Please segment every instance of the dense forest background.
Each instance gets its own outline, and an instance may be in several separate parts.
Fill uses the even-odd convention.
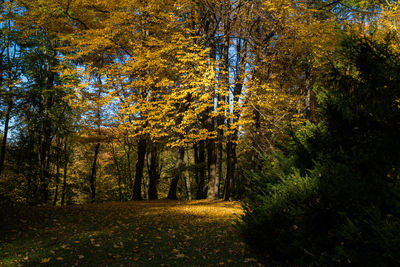
[[[252,162],[251,168],[257,168],[263,156],[277,149],[288,138],[286,128],[296,129],[307,121],[316,121],[316,78],[324,61],[331,57],[340,35],[338,30],[341,24],[345,32],[357,26],[362,35],[378,17],[360,12],[339,3],[308,3],[285,1],[79,1],[2,1],[1,53],[2,122],[3,132],[0,166],[2,198],[21,203],[61,205],[94,201],[169,198],[209,199],[240,197],[244,188],[246,163]],[[372,15],[379,6],[371,5],[370,10]]]
[[[399,4],[395,1],[207,0],[2,0],[0,10],[0,110],[2,131],[0,153],[0,203],[26,205],[62,205],[95,202],[152,199],[205,199],[244,200],[246,213],[240,227],[245,237],[264,258],[272,254],[278,260],[299,264],[318,264],[362,262],[388,264],[398,263],[399,204],[400,68]]]

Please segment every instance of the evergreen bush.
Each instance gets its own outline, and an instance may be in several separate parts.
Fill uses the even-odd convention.
[[[275,167],[253,176],[255,180],[248,190],[245,212],[240,228],[249,245],[255,249],[263,260],[273,259],[283,264],[324,266],[329,265],[391,266],[400,265],[400,188],[399,184],[400,158],[400,56],[389,49],[386,43],[374,42],[366,38],[361,39],[346,37],[340,48],[338,61],[330,67],[331,71],[320,80],[320,121],[318,125],[309,125],[295,136],[291,159],[292,165],[289,174],[287,164],[280,172],[278,163],[274,163]]]

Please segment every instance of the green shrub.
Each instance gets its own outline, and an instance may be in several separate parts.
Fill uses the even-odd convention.
[[[286,159],[276,162],[268,160],[263,171],[251,176],[254,181],[250,183],[243,221],[240,225],[243,234],[249,245],[255,249],[263,260],[271,258],[284,264],[325,266],[324,265],[394,266],[400,264],[400,143],[398,139],[400,135],[400,56],[391,51],[383,44],[374,43],[366,39],[356,40],[346,37],[340,50],[338,64],[319,82],[324,91],[320,96],[321,104],[320,108],[321,120],[318,125],[308,125],[294,136],[293,151]]]

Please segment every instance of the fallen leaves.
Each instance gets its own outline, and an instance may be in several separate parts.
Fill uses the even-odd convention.
[[[46,263],[50,262],[51,258],[49,257],[50,258],[45,258],[41,259],[40,263]]]
[[[182,253],[179,253],[175,255],[177,256],[175,257],[179,258],[183,258],[186,256]]]
[[[250,256],[245,256],[245,249],[232,225],[242,211],[239,203],[218,201],[142,201],[140,202],[108,203],[70,206],[59,210],[47,208],[49,214],[57,214],[57,221],[51,220],[46,224],[39,220],[39,224],[34,222],[24,235],[17,236],[18,230],[15,235],[23,243],[27,240],[33,240],[29,245],[30,255],[22,252],[18,262],[32,266],[37,264],[64,265],[68,266],[84,264],[90,266],[123,266],[132,264],[140,266],[159,265],[171,266],[182,264],[186,266],[230,266],[235,265],[257,266]],[[10,253],[14,254],[17,249],[10,244],[0,244],[0,257]],[[10,260],[5,262],[5,266],[13,265]],[[46,217],[46,213],[42,211],[42,217]]]

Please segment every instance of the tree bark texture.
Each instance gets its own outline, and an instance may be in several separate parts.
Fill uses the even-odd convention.
[[[140,137],[138,141],[137,160],[135,177],[133,189],[132,200],[142,200],[141,189],[142,181],[143,177],[143,173],[145,161],[146,148],[147,144],[145,137]]]

